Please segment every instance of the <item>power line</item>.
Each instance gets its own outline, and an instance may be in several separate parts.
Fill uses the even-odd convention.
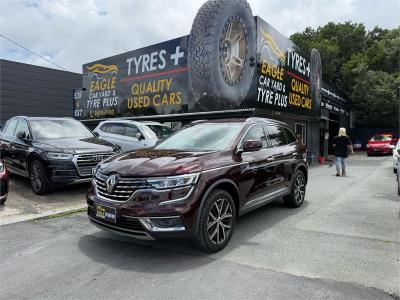
[[[54,65],[66,71],[68,71],[68,70],[61,66],[53,62],[39,54],[27,48],[16,42],[4,35],[0,33],[0,36],[9,41],[20,47],[33,54],[40,57],[41,58]]]

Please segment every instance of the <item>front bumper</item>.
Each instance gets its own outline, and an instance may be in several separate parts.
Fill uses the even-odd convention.
[[[388,148],[367,148],[367,152],[369,155],[378,154],[390,154],[392,153],[392,149]]]
[[[99,197],[95,191],[95,187],[93,183],[87,194],[88,216],[91,223],[100,228],[106,230],[140,239],[189,239],[193,238],[195,231],[195,219],[197,208],[195,198],[196,191],[188,198],[187,202],[174,205],[160,205],[156,202],[152,201],[137,201],[133,200],[125,201],[108,201]],[[115,210],[115,220],[112,221],[96,216],[96,205],[109,208]]]

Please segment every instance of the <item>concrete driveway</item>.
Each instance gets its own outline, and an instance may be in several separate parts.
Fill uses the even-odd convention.
[[[24,221],[47,216],[68,211],[81,209],[86,207],[85,195],[89,185],[89,183],[59,187],[49,194],[41,196],[34,194],[29,184],[29,180],[25,178],[15,175],[11,175],[10,179],[9,194],[5,206],[0,208],[0,225]]]
[[[289,209],[278,203],[266,206],[239,219],[231,243],[221,252],[211,255],[199,252],[186,242],[141,242],[104,232],[90,225],[84,213],[80,213],[64,217],[0,226],[0,283],[0,299],[111,299],[359,299],[400,299],[400,251],[399,198],[396,193],[396,181],[393,175],[390,157],[369,157],[357,155],[349,160],[348,177],[335,177],[334,167],[321,166],[311,169],[305,204],[299,209]]]

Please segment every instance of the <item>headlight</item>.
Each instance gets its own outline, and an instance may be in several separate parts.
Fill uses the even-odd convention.
[[[3,163],[1,161],[0,163],[0,172],[3,172],[5,168]]]
[[[195,173],[191,174],[183,175],[167,177],[153,178],[147,180],[148,183],[152,186],[157,189],[168,189],[182,187],[192,185],[194,185],[197,181],[199,177],[200,173]]]
[[[71,160],[73,158],[73,154],[64,153],[52,152],[47,152],[46,155],[48,159],[61,160]]]

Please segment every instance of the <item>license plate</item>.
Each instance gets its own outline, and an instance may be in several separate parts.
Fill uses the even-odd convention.
[[[114,222],[115,224],[116,220],[116,209],[114,208],[109,207],[101,205],[97,205],[96,203],[95,207],[96,217],[102,219],[106,221]]]

